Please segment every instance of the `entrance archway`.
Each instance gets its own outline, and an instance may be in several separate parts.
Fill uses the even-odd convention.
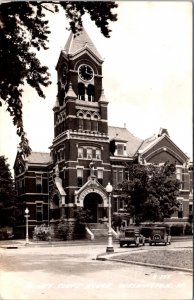
[[[90,222],[93,223],[97,223],[100,216],[100,210],[98,205],[101,204],[102,204],[102,199],[100,195],[96,193],[90,193],[86,195],[84,199],[84,210],[89,210],[90,212],[91,218]]]

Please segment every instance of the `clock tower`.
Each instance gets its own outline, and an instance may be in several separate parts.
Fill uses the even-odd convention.
[[[76,36],[71,33],[64,48],[61,52],[56,67],[58,79],[58,90],[55,104],[53,109],[54,113],[54,140],[50,148],[53,159],[53,172],[50,173],[50,193],[51,197],[50,202],[53,216],[63,216],[70,222],[73,218],[73,212],[76,207],[80,207],[90,210],[93,224],[107,220],[107,196],[104,188],[110,180],[111,174],[111,169],[109,155],[109,139],[108,134],[107,111],[108,101],[106,100],[102,86],[102,65],[103,61],[95,46],[84,29]]]

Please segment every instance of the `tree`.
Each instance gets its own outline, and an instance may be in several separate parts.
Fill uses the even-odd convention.
[[[15,191],[14,184],[11,173],[9,169],[9,164],[6,163],[7,159],[3,156],[0,156],[0,226],[13,226],[15,222],[14,213],[14,203],[16,195],[15,196]]]
[[[0,97],[2,101],[6,103],[8,112],[13,119],[13,123],[17,128],[17,133],[20,138],[20,146],[25,155],[29,155],[31,151],[28,140],[26,136],[23,123],[22,108],[22,96],[23,92],[22,87],[26,83],[36,90],[40,97],[45,98],[42,87],[47,87],[50,83],[48,68],[42,65],[37,56],[37,52],[41,49],[47,50],[48,37],[50,32],[48,22],[45,17],[45,10],[55,13],[61,8],[65,9],[65,16],[69,22],[69,28],[74,34],[78,34],[82,27],[82,19],[85,13],[89,14],[91,19],[101,31],[106,38],[110,37],[109,21],[117,21],[117,15],[111,11],[118,6],[114,2],[64,1],[58,2],[54,1],[49,3],[32,1],[31,2],[23,1],[24,2],[15,1],[0,4],[0,65],[0,80],[1,86],[0,93]],[[0,106],[2,103],[0,100]]]
[[[179,191],[180,185],[180,181],[175,178],[175,173],[176,167],[174,163],[166,162],[163,166],[153,165],[141,165],[137,164],[129,166],[129,180],[125,180],[121,185],[122,189],[122,194],[124,191],[124,196],[126,203],[128,212],[133,216],[135,216],[135,221],[137,225],[141,222],[147,221],[151,221],[155,222],[164,220],[164,218],[169,218],[178,208],[180,204],[177,198]]]

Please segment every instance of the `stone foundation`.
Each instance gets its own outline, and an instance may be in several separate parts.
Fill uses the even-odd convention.
[[[75,220],[67,220],[68,224],[68,227],[67,240],[73,240],[74,239],[75,225]]]

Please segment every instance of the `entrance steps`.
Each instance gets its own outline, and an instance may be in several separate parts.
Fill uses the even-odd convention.
[[[104,223],[100,224],[102,223],[88,223],[87,226],[92,233],[94,237],[94,240],[106,241],[108,237],[108,225]],[[118,239],[118,238],[115,232],[112,232],[112,237],[113,241],[117,241]]]

